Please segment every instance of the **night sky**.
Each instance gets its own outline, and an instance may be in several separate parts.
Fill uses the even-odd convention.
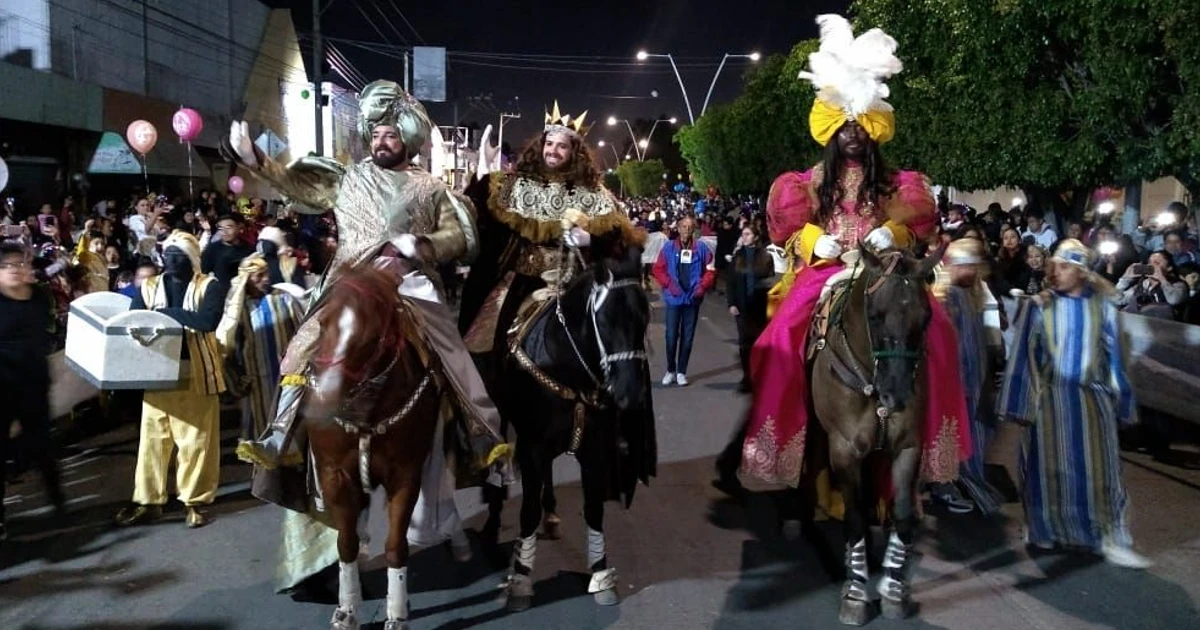
[[[508,124],[505,138],[520,143],[540,129],[543,113],[557,97],[564,111],[574,114],[590,109],[589,119],[599,122],[588,138],[620,141],[629,134],[602,124],[609,115],[625,118],[688,118],[679,85],[666,59],[636,62],[637,50],[674,55],[697,117],[716,68],[725,53],[786,53],[797,41],[816,36],[815,15],[827,12],[844,13],[849,0],[625,0],[548,2],[541,0],[481,1],[322,0],[324,33],[367,81],[384,77],[400,81],[401,61],[363,48],[371,43],[445,46],[448,50],[448,101],[457,99],[460,123],[495,124],[500,110],[521,112],[523,119]],[[742,74],[752,62],[730,59],[713,93],[712,104],[728,101],[740,92]],[[267,0],[268,5],[291,9],[302,47],[308,52],[312,25],[310,0]],[[452,103],[426,103],[437,124],[451,124],[455,113]],[[483,57],[477,55],[551,55],[540,59]],[[382,9],[391,25],[375,9]]]

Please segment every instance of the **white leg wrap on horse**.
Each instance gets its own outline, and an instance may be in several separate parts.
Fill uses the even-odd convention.
[[[514,547],[514,561],[529,569],[532,573],[536,557],[537,536],[536,533],[526,538],[518,538]]]
[[[339,608],[351,612],[355,612],[361,606],[362,600],[358,563],[354,561],[349,563],[339,562]]]
[[[588,568],[590,569],[605,558],[605,540],[603,532],[597,531],[589,527],[587,529],[587,542],[588,540],[587,554]]]
[[[618,576],[615,568],[610,568],[593,573],[589,584],[588,593],[593,594],[602,591],[613,590],[617,585]]]
[[[868,597],[867,589],[868,577],[867,553],[865,539],[861,539],[854,544],[847,546],[846,555],[847,580],[843,590],[843,597],[848,597],[855,600],[866,601]]]
[[[388,621],[397,620],[406,620],[408,615],[407,568],[389,568],[387,570],[387,597],[386,604]]]
[[[904,599],[907,595],[907,586],[902,580],[904,570],[908,555],[906,547],[900,539],[894,530],[889,537],[888,545],[885,552],[882,564],[884,574],[877,583],[877,589],[881,597],[895,601]]]

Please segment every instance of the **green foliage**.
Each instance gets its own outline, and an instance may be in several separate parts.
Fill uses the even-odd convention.
[[[1036,191],[1081,191],[1107,184],[1121,185],[1168,175],[1187,177],[1200,144],[1197,126],[1200,121],[1200,42],[1193,31],[1200,20],[1200,3],[1187,0],[856,0],[857,29],[880,27],[897,39],[905,71],[890,82],[898,123],[897,140],[887,148],[889,159],[920,168],[936,181],[969,190],[1006,185]]]
[[[679,130],[676,138],[698,189],[715,183],[725,193],[765,192],[775,177],[784,171],[807,168],[818,159],[820,148],[808,134],[808,116],[815,94],[810,84],[796,78],[807,62],[807,56],[818,48],[816,39],[799,43],[788,56],[775,55],[765,58],[747,76],[743,94],[731,103],[713,106],[693,125]]]
[[[657,158],[643,161],[629,160],[624,162],[618,167],[616,172],[625,189],[626,194],[630,196],[651,196],[657,193],[664,180],[665,167],[662,161]]]
[[[614,193],[618,193],[622,187],[620,179],[616,172],[606,172],[603,176],[603,184],[608,190]]]
[[[924,171],[937,183],[968,190],[1012,186],[1055,206],[1081,203],[1089,189],[1174,175],[1200,198],[1200,39],[1200,2],[1193,0],[855,0],[856,33],[878,26],[897,39],[905,71],[888,82],[897,116],[897,136],[883,149],[890,165]],[[730,193],[764,191],[779,172],[810,166],[818,159],[819,147],[809,138],[807,118],[815,90],[796,76],[819,43],[812,40],[798,44],[789,55],[766,58],[747,78],[744,94],[730,104],[711,108],[694,126],[682,129],[675,137],[699,186],[714,183]]]

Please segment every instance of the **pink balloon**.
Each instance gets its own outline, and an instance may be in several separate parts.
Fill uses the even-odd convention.
[[[127,127],[126,138],[130,146],[136,151],[144,156],[155,147],[158,137],[158,133],[154,125],[147,121],[143,120],[135,120]]]
[[[199,113],[192,109],[188,108],[182,108],[173,115],[172,121],[172,125],[175,132],[179,137],[181,141],[190,142],[197,138],[203,129],[203,122]]]
[[[242,178],[236,175],[230,177],[228,181],[228,188],[235,194],[240,194],[244,188],[244,182]]]

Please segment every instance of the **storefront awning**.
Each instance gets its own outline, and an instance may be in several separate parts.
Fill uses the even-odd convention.
[[[195,149],[173,139],[161,138],[146,157],[146,174],[161,176],[210,178],[211,174],[206,162],[196,153]],[[115,132],[108,131],[103,133],[94,153],[88,169],[88,174],[98,175],[109,174],[142,174],[141,157],[134,153],[123,138]]]

